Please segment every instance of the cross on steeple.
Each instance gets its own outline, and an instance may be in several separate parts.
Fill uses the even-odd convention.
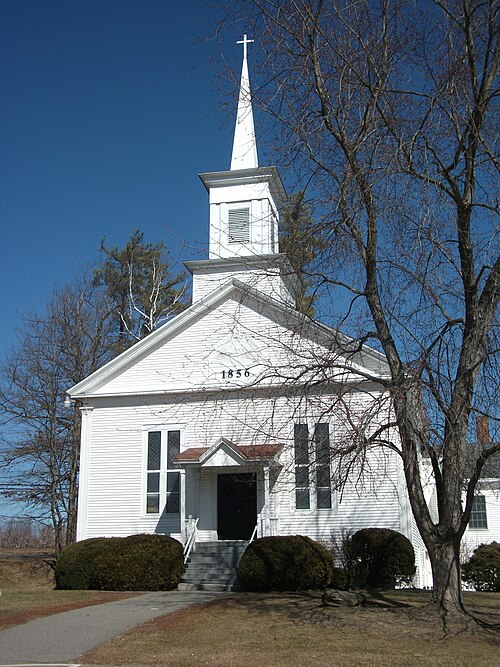
[[[247,46],[249,43],[253,43],[255,41],[252,39],[247,39],[247,35],[245,33],[242,40],[235,42],[238,44],[243,44],[244,51],[243,56],[245,60],[247,57]]]

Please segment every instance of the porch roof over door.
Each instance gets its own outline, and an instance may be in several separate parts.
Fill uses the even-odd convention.
[[[241,465],[252,463],[270,464],[281,451],[283,448],[283,444],[238,445],[224,438],[222,438],[211,447],[196,447],[188,448],[182,452],[175,456],[174,460],[177,465],[198,465],[210,467],[211,466],[228,466]]]

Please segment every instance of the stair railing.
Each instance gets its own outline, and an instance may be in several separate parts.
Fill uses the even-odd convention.
[[[190,514],[186,520],[186,541],[184,547],[184,563],[186,563],[190,555],[191,551],[195,549],[195,546],[197,538],[197,530],[199,518],[194,519]]]
[[[253,542],[253,540],[257,537],[261,537],[263,536],[262,525],[262,515],[260,512],[257,516],[257,522],[251,536],[249,543]]]

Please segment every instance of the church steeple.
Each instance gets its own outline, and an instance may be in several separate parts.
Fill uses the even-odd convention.
[[[255,40],[248,40],[245,33],[243,40],[236,42],[243,45],[244,50],[236,122],[233,144],[231,164],[230,169],[233,170],[258,167],[257,147],[256,143],[251,95],[248,70],[247,55],[247,43],[251,43]]]
[[[286,194],[276,167],[259,167],[258,162],[247,61],[247,44],[253,41],[244,36],[239,43],[243,44],[243,62],[230,170],[200,174],[201,179],[209,194],[210,218],[209,259],[184,263],[193,276],[193,304],[230,278],[235,278],[289,305],[293,305],[292,286],[292,270],[285,256],[278,253],[278,233],[279,207],[285,198]]]

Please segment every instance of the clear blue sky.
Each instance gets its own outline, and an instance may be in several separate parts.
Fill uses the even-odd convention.
[[[21,314],[42,311],[53,290],[71,280],[81,268],[95,261],[102,237],[111,245],[123,245],[135,227],[141,228],[150,242],[164,241],[181,260],[205,255],[208,232],[208,200],[197,173],[229,169],[235,106],[229,82],[225,86],[217,79],[227,65],[239,72],[243,50],[235,43],[245,31],[244,25],[232,27],[221,42],[209,38],[220,17],[202,0],[0,0],[0,71],[1,81],[0,188],[2,316],[0,323],[0,355],[15,342],[15,328]]]
[[[233,85],[218,80],[228,66],[240,73],[243,48],[235,44],[245,31],[245,25],[233,25],[225,34],[222,42],[209,38],[221,17],[202,0],[0,0],[0,75],[1,79],[0,132],[0,279],[2,286],[2,316],[0,320],[0,357],[16,342],[15,330],[22,314],[42,312],[55,287],[61,287],[97,259],[99,243],[104,236],[110,245],[123,245],[135,227],[141,228],[150,242],[164,241],[179,260],[207,256],[208,228],[208,199],[197,173],[229,169],[236,104]],[[17,510],[1,501],[0,514]]]

